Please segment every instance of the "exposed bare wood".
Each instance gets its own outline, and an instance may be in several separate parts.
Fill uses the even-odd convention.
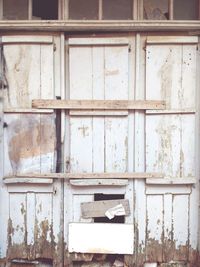
[[[177,36],[151,36],[147,37],[147,43],[150,44],[169,44],[173,43],[182,44],[197,44],[198,42],[198,37],[196,36],[179,36],[175,35]]]
[[[174,0],[169,0],[169,20],[173,20],[174,18]]]
[[[90,218],[105,217],[105,214],[107,210],[121,204],[123,207],[125,211],[125,216],[126,216],[130,215],[130,211],[129,200],[125,199],[121,199],[117,200],[111,200],[97,201],[81,203],[81,207],[82,217],[85,218]]]
[[[0,21],[0,30],[5,30],[9,31],[18,30],[24,30],[47,31],[67,31],[65,32],[78,31],[78,32],[85,31],[89,32],[92,31],[102,31],[104,32],[113,30],[117,32],[122,31],[181,31],[196,30],[200,30],[200,23],[197,21],[153,21],[105,21],[77,21],[73,20],[65,21],[44,21],[46,20],[40,21],[27,21]]]
[[[42,109],[27,109],[11,108],[7,108],[2,112],[7,113],[52,113],[55,111],[52,109],[44,109],[46,110]]]
[[[37,43],[48,44],[52,44],[53,40],[53,37],[51,36],[46,36],[34,35],[36,36],[30,35],[4,35],[6,36],[2,36],[2,43],[5,44],[22,43]]]
[[[179,185],[190,184],[194,184],[198,181],[196,181],[196,178],[192,177],[188,177],[186,178],[172,178],[156,179],[146,179],[146,183],[149,184],[166,185],[170,185],[168,184],[175,185]]]
[[[128,45],[129,43],[129,42],[128,38],[120,37],[122,38],[118,38],[114,37],[116,38],[70,38],[69,41],[68,40],[70,46],[77,45],[79,46],[84,45],[119,45]]]
[[[157,178],[162,178],[163,176],[163,174],[159,173],[147,173],[143,172],[139,173],[132,172],[126,173],[127,172],[123,173],[42,173],[44,174],[37,173],[17,174],[16,177],[25,178],[55,178],[60,179],[58,178],[65,179],[138,179]],[[5,177],[3,178],[8,178],[9,180],[9,177]]]
[[[53,183],[53,179],[44,179],[38,178],[40,179],[36,178],[14,178],[16,177],[12,178],[4,179],[4,183],[7,184],[51,184]]]
[[[99,11],[98,9],[99,13],[98,15],[99,17],[98,16],[99,20],[102,20],[103,18],[103,1],[101,0],[99,0]]]
[[[29,0],[28,3],[28,19],[31,20],[32,18],[32,0]]]
[[[122,110],[126,109],[130,110],[139,109],[137,110],[152,109],[165,109],[165,101],[148,100],[144,101],[140,100],[135,101],[131,100],[48,100],[36,99],[32,101],[32,107],[35,108],[39,108],[44,109],[48,108],[59,109],[93,109],[100,110],[104,109],[113,110]]]
[[[166,109],[167,110],[148,110],[147,109],[146,114],[152,115],[156,114],[154,115],[159,114],[193,114],[197,111],[194,109],[183,109],[179,110],[173,109],[170,110]]]
[[[3,0],[0,0],[0,20],[3,20]]]
[[[89,186],[124,186],[128,184],[129,182],[128,180],[124,179],[88,179],[72,179],[74,180],[70,180],[70,184],[74,186],[78,186],[82,187]]]
[[[69,113],[69,115],[74,116],[126,116],[128,115],[128,111],[127,110],[115,111],[117,110],[109,111],[101,110],[97,111],[93,110],[70,110]]]

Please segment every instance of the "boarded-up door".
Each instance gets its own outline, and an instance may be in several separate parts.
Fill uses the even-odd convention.
[[[57,84],[56,74],[59,70],[59,50],[55,50],[59,48],[59,38],[51,36],[39,36],[27,35],[25,36],[2,36],[4,64],[4,76],[6,82],[4,88],[2,89],[4,97],[3,109],[4,113],[2,119],[4,126],[1,148],[3,152],[3,162],[1,172],[1,190],[0,194],[1,210],[0,228],[1,244],[1,257],[8,257],[9,260],[18,259],[24,259],[31,260],[40,259],[45,259],[51,262],[56,257],[58,238],[59,240],[60,206],[60,182],[53,183],[53,179],[25,179],[15,178],[2,180],[3,177],[15,177],[15,174],[33,172],[37,173],[50,172],[55,172],[56,164],[56,138],[55,115],[52,109],[44,112],[31,109],[31,100],[37,98],[54,98],[55,94],[59,94],[59,81]]]

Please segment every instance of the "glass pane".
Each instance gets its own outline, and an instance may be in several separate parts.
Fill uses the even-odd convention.
[[[174,19],[179,20],[197,20],[198,18],[198,0],[174,0]]]
[[[3,3],[3,17],[4,19],[13,20],[27,20],[28,18],[28,0],[4,0]]]
[[[134,1],[130,0],[103,0],[103,19],[114,20],[128,20],[133,18],[132,15],[133,12],[132,3]]]
[[[151,20],[165,20],[169,19],[168,8],[168,0],[144,0],[144,19]]]
[[[91,19],[97,20],[98,18],[98,0],[70,0],[69,3],[69,17],[70,19],[87,20],[93,20]]]
[[[58,0],[33,0],[33,7],[32,5],[33,13],[33,19],[51,20],[55,20],[58,19]]]

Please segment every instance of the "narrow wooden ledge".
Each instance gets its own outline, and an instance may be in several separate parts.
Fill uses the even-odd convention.
[[[32,107],[34,108],[47,109],[71,109],[86,110],[90,109],[97,110],[135,110],[133,109],[140,110],[161,110],[165,109],[165,101],[149,100],[55,100],[48,100],[36,99],[32,101]]]
[[[8,185],[9,184],[51,184],[53,183],[53,179],[51,178],[45,179],[47,178],[31,178],[25,177],[21,178],[15,177],[7,177],[5,178],[4,179],[4,183]]]
[[[7,114],[12,113],[40,113],[38,114],[42,113],[44,114],[47,113],[52,113],[55,111],[52,109],[30,109],[26,108],[28,109],[11,108],[7,108],[2,111],[5,113],[9,113]]]
[[[22,178],[29,179],[27,178],[54,179],[148,179],[155,178],[155,179],[159,178],[163,178],[163,174],[159,173],[138,173],[134,172],[130,173],[124,172],[126,173],[45,173],[43,174],[37,173],[17,174],[15,178]],[[14,178],[12,177],[4,177],[4,180]]]
[[[149,184],[154,185],[152,184],[157,185],[191,185],[196,183],[196,178],[194,177],[188,177],[186,178],[172,178],[156,179],[146,179],[146,183]]]

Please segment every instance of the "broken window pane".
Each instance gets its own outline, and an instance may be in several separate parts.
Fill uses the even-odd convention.
[[[119,20],[128,20],[133,18],[132,15],[132,9],[133,11],[132,4],[133,0],[103,0],[103,19],[114,20],[118,19]]]
[[[28,0],[4,0],[3,3],[3,19],[10,20],[27,20],[28,18]]]
[[[144,19],[151,20],[165,20],[169,19],[168,8],[168,0],[144,0]]]
[[[69,3],[69,17],[70,19],[87,20],[97,20],[98,18],[98,0],[70,0]]]
[[[198,18],[198,13],[199,7],[198,9],[199,1],[197,0],[174,0],[174,19],[177,20],[197,20]]]
[[[33,19],[51,20],[55,20],[58,19],[58,0],[33,0],[33,7],[32,5],[33,13]]]

